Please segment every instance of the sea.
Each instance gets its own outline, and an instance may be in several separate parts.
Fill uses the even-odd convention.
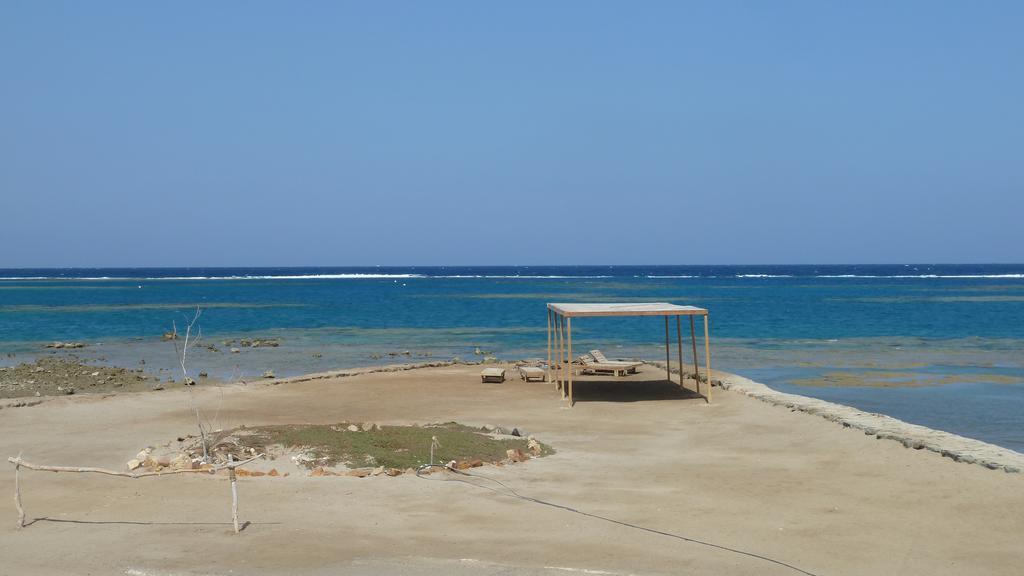
[[[197,316],[191,336],[201,338],[188,359],[192,369],[223,380],[258,378],[269,369],[279,377],[351,367],[460,358],[539,359],[546,357],[546,302],[671,302],[709,309],[713,367],[744,375],[779,390],[827,400],[1024,451],[1024,264],[943,265],[909,264],[904,265],[597,266],[0,269],[0,365],[11,365],[55,352],[46,343],[75,341],[87,346],[70,352],[91,363],[140,368],[162,378],[175,378],[175,348],[163,335],[175,328],[180,332]],[[587,318],[574,321],[574,349],[601,348],[609,357],[663,359],[664,324],[661,318]],[[277,347],[245,347],[242,339],[277,339]]]

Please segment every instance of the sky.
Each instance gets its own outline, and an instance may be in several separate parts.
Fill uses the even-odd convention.
[[[4,1],[0,5],[0,267],[865,263],[1024,262],[1024,2],[727,2],[187,2],[183,3]]]

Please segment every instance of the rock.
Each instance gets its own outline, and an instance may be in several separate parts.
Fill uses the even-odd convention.
[[[361,426],[362,431],[366,432],[373,431],[376,427],[374,423],[363,423]]]
[[[374,468],[371,473],[371,475],[376,476],[380,475],[380,474],[384,473],[385,468],[383,466],[379,466],[379,467]]]
[[[360,431],[359,427],[353,424],[347,427],[347,430],[351,432],[358,432]]]
[[[240,349],[238,348],[232,347],[230,350],[231,353],[236,353],[234,354],[240,353]]]
[[[262,375],[263,378],[267,379],[271,379],[275,378],[275,375],[273,370],[266,370]]]
[[[192,459],[185,453],[177,453],[169,462],[169,467],[174,470],[178,470],[193,469]]]
[[[138,459],[132,459],[127,462],[126,467],[129,471],[138,469],[142,466],[142,462]]]
[[[474,459],[472,460],[457,462],[454,468],[458,470],[463,470],[471,468],[480,467],[484,464],[482,460],[478,459]]]
[[[279,472],[276,468],[272,468],[267,474],[268,476],[275,477],[279,476]]]
[[[384,471],[384,472],[387,476],[392,477],[398,476],[402,474],[402,470],[397,468],[389,468]]]
[[[527,445],[528,449],[532,454],[536,456],[540,455],[542,451],[542,447],[540,443],[535,439],[531,435],[528,439]]]
[[[206,378],[208,377],[208,373],[206,372],[200,372],[198,376],[201,378]]]
[[[310,474],[310,476],[315,477],[320,477],[325,476],[332,475],[330,472],[321,467],[316,467]]]
[[[85,344],[78,342],[52,342],[54,343],[47,344],[46,348],[62,349],[67,348],[76,349],[85,347]]]
[[[510,434],[513,436],[520,437],[521,435],[518,429],[519,428],[513,428],[513,429]]]
[[[189,386],[194,386],[196,383],[196,381],[189,377],[184,378],[184,385]]]
[[[143,462],[150,458],[151,450],[148,448],[141,451],[137,454],[135,458]]]
[[[165,332],[162,336],[162,340],[175,340],[177,335],[173,332]]]
[[[507,459],[511,462],[522,462],[526,461],[529,457],[520,449],[516,448],[507,450]]]
[[[89,374],[93,377],[98,377],[100,373],[98,372],[100,371],[96,371]]]
[[[347,472],[347,475],[360,478],[366,477],[370,475],[372,471],[369,469],[361,468],[363,469],[354,469]]]

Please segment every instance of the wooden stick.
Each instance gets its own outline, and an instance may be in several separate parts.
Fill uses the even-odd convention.
[[[559,388],[561,391],[562,398],[566,398],[567,392],[565,382],[565,359],[564,338],[565,334],[564,325],[564,317],[558,314],[556,318],[559,329],[559,370],[558,374]]]
[[[239,533],[239,527],[237,505],[237,484],[236,473],[233,459],[233,455],[229,454],[229,461],[228,465],[229,477],[231,485],[232,499],[232,517],[234,530],[235,534]]]
[[[19,477],[21,453],[20,452],[17,458],[20,464],[15,464],[15,501],[18,512],[18,529],[25,527],[25,512],[21,502],[20,487],[20,481]]]
[[[571,316],[567,320],[567,327],[568,333],[567,346],[569,367],[568,374],[568,399],[571,408],[574,404],[573,395],[573,377],[572,354],[572,339]]]
[[[547,369],[547,380],[549,384],[552,382],[552,319],[552,311],[547,308],[547,362],[548,360]]]
[[[684,382],[682,345],[681,328],[681,319],[677,314],[676,318],[677,330],[678,360],[679,374],[681,388],[685,388]]]
[[[704,314],[704,338],[706,361],[706,365],[707,395],[706,397],[709,404],[711,401],[712,390],[711,369],[710,344],[709,337],[709,314]]]
[[[668,316],[664,316],[665,324],[665,342],[666,364],[666,379],[671,383],[670,366],[670,350],[669,341],[670,343],[669,334],[669,323]]]
[[[693,315],[689,315],[690,322],[694,369],[694,379],[698,394],[699,394],[699,375],[696,338],[695,327],[695,323]]]

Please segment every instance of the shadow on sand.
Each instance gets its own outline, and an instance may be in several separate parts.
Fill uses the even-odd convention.
[[[640,375],[639,376],[615,378],[609,377],[586,377],[573,380],[573,398],[576,403],[585,402],[626,402],[680,400],[705,400],[702,396],[690,389],[681,388],[678,383],[666,381],[664,378],[654,379]],[[694,382],[688,381],[687,386],[694,388]]]

